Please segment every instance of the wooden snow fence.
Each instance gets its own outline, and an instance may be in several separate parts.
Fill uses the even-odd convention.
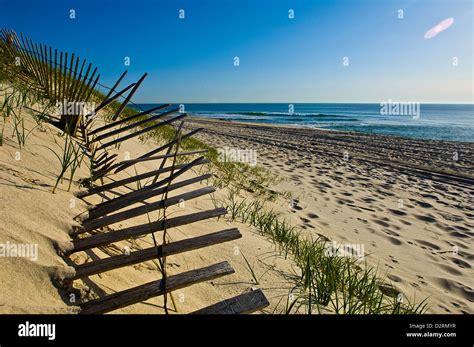
[[[197,129],[185,134],[181,131],[187,115],[167,103],[144,110],[138,109],[135,114],[122,114],[132,102],[132,98],[148,74],[143,75],[138,81],[119,88],[127,72],[123,72],[111,89],[99,83],[100,75],[94,67],[78,57],[42,44],[36,44],[31,40],[10,30],[2,29],[0,33],[0,46],[2,54],[12,63],[1,66],[12,76],[25,82],[45,99],[52,103],[63,102],[78,104],[100,99],[99,104],[85,113],[61,113],[58,118],[50,114],[47,120],[75,138],[91,161],[91,176],[81,181],[87,190],[76,192],[76,197],[83,199],[95,195],[105,198],[101,203],[89,206],[71,233],[73,248],[65,256],[142,236],[156,233],[222,216],[228,212],[222,207],[171,217],[165,216],[161,219],[114,230],[110,230],[110,225],[142,216],[187,201],[201,198],[214,192],[214,187],[197,188],[174,196],[167,196],[173,191],[207,181],[212,176],[208,174],[189,176],[193,169],[209,162],[204,156],[205,150],[181,151],[180,144],[202,129]],[[161,279],[80,303],[81,314],[95,314],[106,313],[159,296],[167,295],[176,290],[234,273],[234,269],[226,260],[200,268],[168,276],[164,271]],[[101,259],[95,256],[92,261],[81,264],[74,264],[75,272],[66,282],[83,279],[109,271],[228,242],[243,237],[237,228],[228,228],[187,239],[157,244],[155,239],[154,247],[138,250]],[[119,161],[119,155],[112,150],[130,139],[170,126],[174,128],[174,139],[136,158]],[[269,304],[261,290],[253,290],[193,312],[199,314],[232,314],[249,313],[263,309]],[[155,169],[126,178],[115,178],[117,173],[143,162],[160,163]],[[95,126],[96,114],[118,104],[108,123]],[[99,86],[109,89],[105,97],[95,90]],[[129,189],[128,193],[116,193],[121,188]],[[137,189],[130,189],[129,183],[137,184]],[[179,180],[187,172],[188,178]]]
[[[225,215],[227,211],[223,208],[217,208],[140,224],[108,232],[94,233],[99,229],[186,201],[199,198],[214,192],[214,187],[199,188],[170,197],[166,194],[175,190],[208,180],[212,175],[204,174],[177,181],[183,174],[209,161],[203,155],[206,150],[179,151],[179,143],[201,130],[198,129],[186,134],[181,133],[186,114],[167,104],[158,106],[118,120],[117,112],[110,123],[90,130],[86,128],[86,136],[84,140],[95,157],[92,158],[93,168],[89,189],[75,193],[77,197],[84,198],[113,191],[128,184],[149,180],[148,184],[89,207],[80,220],[81,225],[72,230],[74,248],[70,253],[83,251],[173,228],[190,224]],[[170,276],[96,299],[81,304],[81,314],[106,313],[156,297],[198,283],[208,281],[234,273],[234,268],[225,261],[201,268]],[[235,240],[242,237],[237,228],[231,228],[183,240],[175,241],[125,254],[116,255],[78,265],[73,279],[78,279],[160,258],[203,248]],[[163,126],[178,124],[175,138],[168,143],[138,157],[117,162],[117,155],[108,153],[110,148]],[[262,309],[269,304],[261,290],[254,290],[223,301],[194,312],[198,314],[224,314],[251,313]],[[128,168],[146,161],[154,161],[161,162],[158,168],[129,177],[103,182],[104,177],[111,177]],[[177,157],[195,157],[185,164],[175,164]],[[145,201],[163,195],[167,196],[149,203]],[[165,166],[166,161],[173,161],[172,165]],[[140,85],[146,74],[135,85]],[[128,96],[122,103],[131,101]],[[122,104],[118,111],[125,108]],[[93,184],[99,180],[102,184]],[[89,233],[93,233],[85,237],[80,237]]]

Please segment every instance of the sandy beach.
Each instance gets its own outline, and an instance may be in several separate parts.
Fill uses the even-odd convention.
[[[408,298],[419,300],[428,298],[430,313],[472,313],[474,300],[472,263],[474,258],[473,243],[474,211],[473,207],[474,159],[474,143],[428,141],[386,136],[278,126],[272,126],[194,118],[186,125],[189,130],[200,127],[205,128],[197,137],[218,148],[254,149],[257,153],[257,163],[284,177],[284,182],[272,188],[281,192],[290,192],[295,201],[280,202],[280,210],[310,235],[321,235],[340,244],[357,244],[365,246],[365,259],[371,265],[377,267],[379,273]],[[452,159],[457,152],[457,160]]]
[[[472,208],[473,156],[474,145],[467,143],[454,143],[414,140],[392,137],[289,127],[259,125],[191,118],[185,124],[186,131],[198,128],[205,128],[195,137],[216,148],[251,149],[257,152],[256,163],[284,180],[264,189],[280,193],[277,199],[267,203],[308,237],[322,237],[331,244],[361,246],[363,251],[363,261],[377,269],[380,279],[414,303],[427,298],[429,313],[473,313],[472,233],[474,212]],[[0,234],[2,242],[38,244],[37,259],[2,257],[2,276],[11,280],[2,282],[3,301],[0,306],[1,313],[78,313],[77,305],[68,301],[71,293],[82,299],[92,299],[156,279],[157,273],[156,264],[152,261],[91,276],[75,284],[72,292],[58,287],[58,281],[74,274],[73,266],[119,254],[125,249],[138,250],[154,245],[151,236],[127,240],[64,257],[61,253],[72,247],[69,234],[77,222],[73,219],[93,205],[137,188],[129,185],[81,200],[74,196],[80,190],[78,179],[88,176],[88,164],[81,165],[73,182],[71,192],[67,192],[68,180],[60,184],[55,194],[51,194],[59,164],[53,152],[58,151],[64,141],[55,127],[46,123],[37,126],[30,111],[23,111],[26,129],[33,129],[26,146],[20,148],[13,138],[6,137],[0,150],[2,215]],[[231,242],[170,257],[168,265],[170,274],[191,270],[222,260],[228,260],[236,270],[233,275],[180,290],[174,296],[177,313],[188,313],[220,300],[246,292],[256,287],[263,289],[270,303],[265,312],[283,313],[286,300],[299,270],[291,259],[282,255],[271,240],[257,233],[255,228],[247,224],[222,218],[177,228],[171,233],[173,241],[233,227],[239,228],[243,238]],[[114,151],[118,158],[135,157],[156,147],[154,140],[132,139]],[[160,297],[114,311],[120,313],[161,313],[163,303]],[[184,206],[171,206],[171,215],[201,211],[214,207],[211,198],[188,201]],[[107,182],[149,171],[155,167],[152,162],[144,162],[117,175]],[[103,232],[148,222],[144,215],[112,225]],[[225,199],[231,187],[224,187],[215,193],[214,199]],[[204,166],[184,175],[183,180],[209,169]],[[190,191],[191,186],[176,190],[176,194]],[[449,160],[455,150],[458,154],[458,161]],[[260,199],[258,195],[248,192],[247,198]],[[252,271],[257,272],[258,284],[253,278]],[[159,213],[150,213],[151,218],[159,218]],[[7,123],[5,133],[13,131]]]
[[[72,289],[66,289],[59,283],[74,274],[74,265],[122,254],[127,249],[131,252],[153,246],[153,241],[150,235],[64,256],[63,251],[72,248],[70,233],[78,223],[73,219],[86,211],[90,205],[99,203],[138,187],[129,185],[80,200],[73,194],[84,189],[79,187],[79,179],[89,176],[88,159],[78,170],[70,192],[67,191],[68,179],[61,183],[55,193],[51,193],[60,166],[54,152],[60,153],[64,140],[60,135],[60,131],[51,124],[45,123],[38,127],[32,116],[34,112],[24,110],[25,129],[32,130],[25,147],[20,148],[13,137],[5,137],[0,150],[0,211],[2,218],[0,225],[0,239],[4,250],[7,245],[37,245],[37,257],[2,255],[0,271],[3,278],[8,279],[0,283],[1,298],[0,313],[79,313],[79,300],[89,300],[155,280],[161,278],[155,262],[151,261],[91,276],[79,281],[75,281]],[[168,257],[168,275],[196,269],[226,260],[234,267],[235,274],[179,290],[173,294],[176,307],[170,303],[170,313],[188,313],[224,299],[244,293],[256,287],[264,289],[270,304],[268,312],[283,310],[282,305],[291,285],[287,278],[297,272],[294,264],[276,252],[275,247],[269,240],[259,235],[248,225],[215,218],[210,220],[176,228],[170,231],[171,240],[176,241],[238,226],[243,238],[229,242]],[[170,207],[170,215],[174,216],[212,209],[213,204],[209,196]],[[115,152],[121,158],[128,156],[134,157],[157,147],[154,141],[129,140]],[[114,311],[114,313],[164,313],[162,296]],[[157,211],[112,225],[101,232],[124,228],[158,218],[161,212]],[[129,177],[156,168],[157,162],[146,162],[122,172],[106,182]],[[207,181],[175,190],[174,195],[207,186]],[[258,286],[253,280],[242,254],[256,270],[259,280]],[[184,174],[182,180],[188,179],[207,169],[202,167]],[[215,192],[216,198],[224,197],[226,193],[225,189]],[[5,135],[13,131],[10,124],[6,124]],[[148,202],[156,201],[161,197],[155,197]],[[71,293],[74,299],[71,303]]]

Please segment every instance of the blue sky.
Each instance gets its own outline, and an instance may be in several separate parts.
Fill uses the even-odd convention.
[[[22,32],[34,40],[80,55],[98,66],[102,83],[111,86],[125,68],[129,71],[127,81],[137,80],[144,72],[150,73],[136,97],[136,102],[289,102],[381,102],[389,99],[401,101],[473,103],[473,0],[331,0],[327,1],[281,0],[181,0],[128,1],[54,0],[0,0],[0,22],[2,26]],[[424,38],[425,32],[443,20],[454,17],[454,25],[430,40]],[[69,9],[76,10],[76,20],[69,19]],[[288,10],[293,8],[295,19],[288,19]],[[185,19],[179,19],[179,9],[185,9]],[[398,19],[398,9],[404,9],[404,19]],[[130,57],[131,66],[124,66],[124,57]],[[240,66],[234,66],[234,57],[240,57]],[[343,57],[349,57],[349,66],[343,66]],[[458,58],[458,66],[452,66],[453,56]]]

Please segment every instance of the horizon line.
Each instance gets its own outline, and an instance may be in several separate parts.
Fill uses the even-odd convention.
[[[168,101],[164,102],[163,101],[157,102],[135,102],[135,104],[282,104],[286,105],[293,104],[376,104],[378,105],[385,102],[390,101],[393,103],[416,103],[428,105],[474,105],[474,101],[470,103],[462,102],[437,102],[403,101],[394,101],[390,99],[385,101],[379,102],[172,102]]]

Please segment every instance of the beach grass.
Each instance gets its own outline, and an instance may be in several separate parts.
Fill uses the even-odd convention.
[[[58,160],[60,164],[60,170],[57,176],[55,184],[53,187],[52,192],[54,194],[60,182],[62,182],[64,177],[69,169],[69,173],[70,171],[69,180],[68,191],[70,191],[72,182],[77,169],[81,166],[84,158],[84,154],[81,148],[73,139],[71,135],[66,131],[62,136],[64,137],[64,141],[63,146],[60,145],[55,141],[58,146],[60,150],[56,151],[48,147],[45,147],[53,153]]]
[[[230,211],[229,218],[233,221],[237,221],[252,225],[260,234],[269,238],[275,245],[278,252],[286,257],[290,256],[301,272],[295,276],[293,292],[297,298],[287,306],[285,313],[299,312],[303,309],[307,314],[331,311],[338,314],[410,314],[425,313],[427,306],[425,300],[417,304],[409,301],[403,302],[384,293],[380,287],[385,283],[378,276],[377,271],[366,264],[360,265],[359,259],[337,255],[328,255],[328,241],[320,237],[315,239],[304,237],[297,227],[291,225],[277,212],[265,209],[265,202],[259,200],[239,198],[237,190],[231,190],[226,198],[222,200],[212,198],[216,207],[225,207]]]
[[[37,97],[36,93],[31,92],[31,88],[25,88],[21,83],[7,85],[9,86],[1,91],[5,92],[3,102],[0,106],[0,114],[2,115],[3,121],[1,135],[1,143],[3,143],[5,125],[10,121],[12,128],[12,137],[15,138],[20,148],[24,147],[27,139],[36,127],[29,130],[26,129],[24,119],[22,115],[24,107],[36,101]]]
[[[247,258],[245,256],[243,252],[240,252],[247,266],[247,269],[252,277],[253,280],[256,285],[260,285],[259,280],[257,277],[256,272],[254,268],[249,262]]]

